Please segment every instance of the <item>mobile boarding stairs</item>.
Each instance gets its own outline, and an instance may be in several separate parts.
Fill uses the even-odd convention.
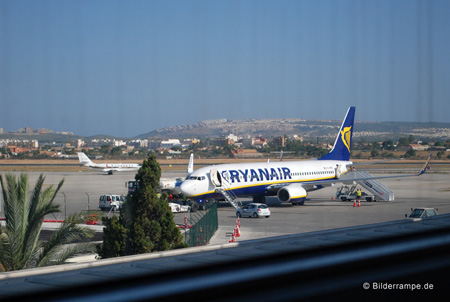
[[[220,173],[215,169],[212,169],[210,173],[211,181],[211,182],[215,187],[215,191],[216,193],[220,193],[224,196],[225,200],[231,204],[236,209],[238,209],[242,204],[241,202],[237,200],[237,196],[234,193],[230,188],[228,181],[229,178],[225,177],[221,177]]]
[[[353,186],[350,190],[349,194],[353,192],[357,184],[361,185],[364,188],[375,196],[375,200],[382,201],[394,201],[394,192],[392,191],[385,185],[376,179],[368,179],[366,180],[358,180],[352,182]],[[344,181],[344,183],[351,183],[352,179],[363,178],[368,178],[372,177],[368,172],[362,171],[355,171],[342,175],[340,179]]]

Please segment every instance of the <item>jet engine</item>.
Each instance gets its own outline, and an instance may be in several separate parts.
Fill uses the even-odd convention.
[[[179,185],[184,181],[180,178],[172,179],[174,178],[161,178],[160,181],[159,185],[159,189],[162,191],[169,191],[173,194],[177,194],[180,193]]]
[[[280,202],[290,202],[294,204],[303,204],[305,199],[306,199],[307,193],[306,191],[301,185],[297,184],[293,184],[283,187],[278,191],[277,196]]]

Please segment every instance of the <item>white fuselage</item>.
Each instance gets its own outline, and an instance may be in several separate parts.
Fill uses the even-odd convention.
[[[93,164],[89,165],[90,168],[105,169],[124,169],[137,170],[140,166],[137,164],[122,164],[124,163],[112,164],[105,163],[103,164]]]
[[[231,191],[237,196],[275,195],[279,188],[294,185],[301,185],[305,191],[310,191],[322,188],[325,184],[330,185],[326,181],[339,178],[340,175],[345,173],[352,162],[348,161],[324,160],[310,160],[308,161],[278,162],[237,164],[227,164],[205,167],[197,170],[192,173],[189,178],[185,180],[181,186],[181,191],[188,196],[200,199],[205,198],[214,198],[219,197],[215,190],[218,184],[213,184],[214,180],[211,180],[211,171],[217,170],[223,188],[227,191]],[[307,184],[310,182],[314,182],[314,184]],[[322,181],[324,185],[319,184]]]

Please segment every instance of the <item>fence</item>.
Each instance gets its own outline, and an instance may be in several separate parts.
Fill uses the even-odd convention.
[[[99,205],[99,198],[102,194],[102,192],[62,192],[60,191],[57,195],[54,202],[60,206],[60,213],[49,215],[46,216],[46,219],[58,219],[64,220],[70,215],[76,213],[93,213],[100,212]],[[102,214],[106,216],[111,216],[113,213],[106,211]]]
[[[55,203],[60,205],[61,212],[46,216],[45,219],[58,220],[64,220],[70,215],[74,213],[98,214],[110,217],[113,215],[118,215],[118,212],[112,212],[108,211],[100,212],[99,205],[99,196],[106,193],[101,191],[97,192],[59,192],[56,197]],[[218,225],[217,202],[208,202],[205,206],[206,210],[200,210],[189,214],[187,224],[192,227],[185,229],[185,242],[190,246],[197,246],[206,245],[218,229]],[[181,226],[183,217],[181,214],[177,214],[175,218],[177,224]],[[4,215],[0,204],[0,217]]]
[[[205,211],[198,211],[194,213],[191,213],[190,218],[187,222],[189,226],[192,225],[192,227],[185,229],[185,241],[190,247],[206,245],[218,229],[217,202],[207,203]]]

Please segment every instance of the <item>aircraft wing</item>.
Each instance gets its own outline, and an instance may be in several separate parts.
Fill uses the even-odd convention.
[[[406,174],[396,175],[369,177],[345,177],[349,174],[346,174],[339,178],[335,179],[323,180],[318,180],[308,181],[297,183],[305,187],[310,186],[329,184],[347,182],[375,179],[393,178],[412,177],[419,176],[425,173],[428,168],[431,157],[431,153],[423,167],[418,173],[414,174]],[[278,184],[267,186],[267,190],[275,192],[281,188],[289,185],[292,183],[282,183]]]
[[[431,157],[431,154],[430,154],[422,169],[417,173],[415,174],[411,174],[391,175],[387,176],[365,177],[353,177],[355,178],[349,177],[342,177],[338,179],[324,180],[310,181],[300,183],[303,185],[312,185],[323,184],[332,183],[345,182],[358,181],[374,179],[400,178],[405,177],[412,177],[419,176],[425,173],[428,168]]]
[[[386,159],[384,160],[369,161],[354,163],[356,162],[353,162],[352,166],[363,165],[371,165],[375,164],[388,162],[391,161],[400,160],[398,159]]]

